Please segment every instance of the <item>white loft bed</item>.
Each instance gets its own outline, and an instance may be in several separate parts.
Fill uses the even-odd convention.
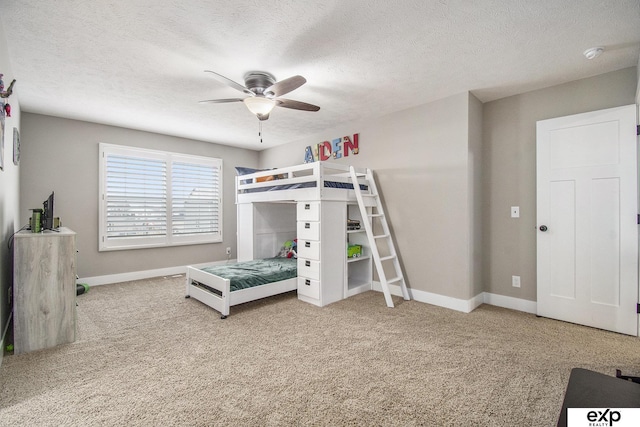
[[[295,166],[259,171],[248,174],[236,176],[236,203],[270,202],[287,201],[317,201],[322,200],[345,201],[356,201],[352,180],[349,173],[349,165],[345,165],[327,162],[314,162]],[[359,183],[364,194],[369,194],[370,192],[365,178],[358,178]],[[367,173],[365,169],[355,168],[358,175]]]
[[[323,200],[355,202],[356,198],[351,177],[349,173],[349,166],[324,162],[316,162],[295,166],[254,172],[236,177],[236,203],[238,207],[238,261],[244,261],[272,257],[282,242],[296,238],[295,205],[291,205],[291,214],[284,204],[302,201],[318,201]],[[193,297],[220,312],[223,318],[227,317],[231,306],[267,297],[297,289],[297,278],[280,281],[231,292],[229,280],[194,267],[187,267],[186,297]],[[364,194],[370,193],[366,179],[362,178],[357,180]],[[272,215],[262,215],[261,209],[272,203],[274,211]],[[366,170],[356,169],[357,174],[364,174]]]

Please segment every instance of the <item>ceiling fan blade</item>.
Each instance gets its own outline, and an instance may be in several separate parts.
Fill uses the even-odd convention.
[[[315,112],[320,110],[320,107],[315,105],[303,102],[293,100],[277,98],[276,101],[276,105],[280,107],[306,111],[311,111]]]
[[[288,93],[296,89],[306,83],[306,79],[299,75],[294,76],[275,83],[266,89],[264,90],[263,94],[268,97],[277,97]]]
[[[246,87],[219,74],[209,70],[205,70],[205,72],[210,73],[216,80],[233,88],[240,91],[252,96],[256,95]]]
[[[238,102],[242,102],[243,100],[243,98],[231,98],[227,99],[222,99],[204,100],[198,102],[200,103],[223,103]]]

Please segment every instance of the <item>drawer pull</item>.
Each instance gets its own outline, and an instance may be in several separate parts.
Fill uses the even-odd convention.
[[[310,204],[305,204],[304,207],[305,210],[310,210]]]
[[[305,266],[308,267],[310,267],[311,264],[309,260],[306,260],[305,262]]]
[[[305,229],[310,229],[310,223],[305,223]]]
[[[310,286],[311,284],[310,280],[309,279],[305,279],[305,285]]]
[[[305,247],[308,248],[312,247],[311,246],[311,243],[308,241],[305,242]]]

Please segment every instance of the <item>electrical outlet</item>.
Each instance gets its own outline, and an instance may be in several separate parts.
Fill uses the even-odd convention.
[[[521,283],[520,276],[512,276],[512,286],[518,288],[522,287],[521,286]]]
[[[231,247],[227,247],[226,250],[226,254],[229,255],[231,254]]]

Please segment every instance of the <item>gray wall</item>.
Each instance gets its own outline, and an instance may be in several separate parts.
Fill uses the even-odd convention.
[[[12,285],[12,254],[8,247],[9,239],[20,226],[19,215],[19,173],[20,167],[13,164],[13,128],[20,130],[21,113],[19,102],[19,82],[17,82],[13,93],[7,100],[12,108],[11,113],[12,117],[6,117],[3,136],[4,152],[4,170],[0,171],[0,347],[0,365],[2,361],[4,351],[5,330],[8,328],[12,302],[9,298],[9,290]],[[12,79],[16,78],[13,73],[8,58],[8,50],[6,44],[2,23],[0,20],[0,72],[4,73],[3,80],[7,89]]]
[[[236,213],[234,191],[235,166],[258,166],[258,153],[254,151],[127,129],[35,114],[25,113],[22,118],[23,124],[20,199],[20,223],[28,222],[29,209],[40,207],[51,191],[55,191],[55,215],[60,217],[64,225],[77,232],[78,258],[78,276],[88,277],[157,269],[226,259],[225,247],[232,246],[232,259],[236,252]],[[148,249],[140,249],[102,252],[98,252],[98,146],[100,142],[212,157],[223,158],[223,216],[223,243]]]
[[[34,114],[23,114],[22,150],[19,223],[26,223],[30,207],[38,207],[52,190],[56,190],[56,213],[65,224],[78,232],[78,259],[79,275],[86,277],[152,269],[225,259],[224,247],[236,247],[236,218],[233,194],[234,165],[274,167],[303,163],[305,146],[347,135],[360,133],[360,153],[336,161],[374,169],[395,237],[402,264],[410,287],[415,290],[467,300],[485,291],[535,301],[535,121],[542,119],[634,103],[637,83],[636,67],[484,104],[465,93],[372,120],[342,125],[319,134],[259,153],[201,142]],[[127,145],[223,158],[225,167],[224,243],[218,244],[98,253],[97,142]],[[509,206],[520,205],[522,218],[514,220],[509,217]],[[511,288],[511,275],[522,276],[522,289]]]
[[[475,296],[483,292],[482,272],[483,268],[483,246],[484,232],[482,228],[482,202],[483,196],[482,191],[483,165],[482,160],[483,154],[482,123],[484,106],[476,97],[469,93],[469,131],[468,135],[469,141],[468,180],[469,178],[468,191],[470,215],[468,232],[470,237],[469,251],[471,274],[470,273],[471,282],[470,297]]]
[[[500,295],[536,301],[535,152],[535,127],[538,120],[635,103],[638,82],[636,66],[623,70],[482,104],[472,96],[456,96],[373,120],[337,127],[312,137],[261,152],[260,167],[273,167],[302,163],[305,146],[344,135],[360,132],[360,155],[339,161],[375,169],[410,288],[461,299],[469,299],[484,291]],[[510,206],[520,206],[520,219],[510,219]],[[521,288],[512,288],[511,275],[521,276]]]
[[[484,174],[483,188],[484,206],[483,212],[484,250],[484,291],[497,294],[535,301],[536,295],[536,121],[551,118],[625,105],[634,104],[637,84],[636,67],[630,68],[502,99],[484,104],[483,158]],[[520,219],[510,219],[510,206],[520,206]],[[521,288],[511,287],[511,275],[521,275]]]
[[[636,95],[636,104],[640,106],[640,57],[639,59],[636,71],[637,78]],[[637,122],[640,123],[640,110],[638,115]]]
[[[473,215],[470,196],[469,162],[471,153],[477,157],[481,129],[478,118],[481,114],[481,104],[472,96],[465,92],[442,100],[364,122],[329,129],[321,134],[260,152],[260,167],[275,167],[299,164],[304,161],[304,148],[309,145],[356,133],[360,136],[360,151],[358,155],[331,161],[373,168],[395,239],[408,284],[412,289],[467,300],[473,296],[474,287],[471,283],[481,280],[470,276],[480,274],[473,269],[470,229]],[[470,149],[469,131],[470,115],[474,117],[472,121],[475,127],[473,149]]]

